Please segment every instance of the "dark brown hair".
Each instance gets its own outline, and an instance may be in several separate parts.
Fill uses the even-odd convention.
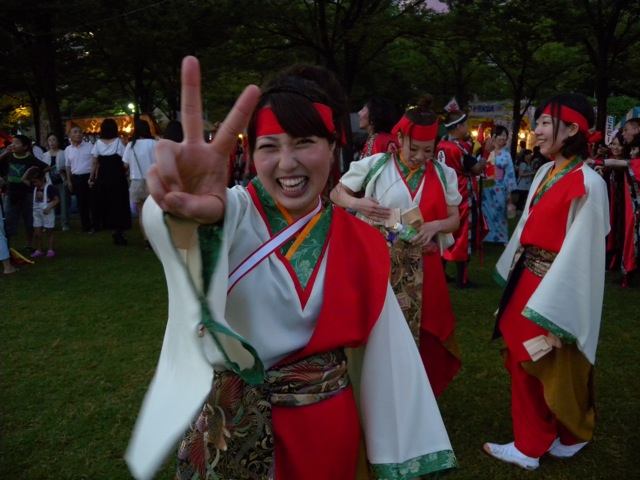
[[[117,124],[115,120],[111,118],[105,118],[101,124],[100,131],[99,135],[101,139],[112,139],[118,137],[118,128]]]
[[[557,138],[559,123],[563,106],[570,108],[584,116],[587,121],[588,126],[592,127],[595,121],[595,115],[593,110],[586,97],[580,94],[572,93],[566,93],[551,97],[544,102],[541,106],[536,109],[534,116],[536,123],[548,105],[551,109],[551,115],[554,119],[553,126],[553,140]],[[588,132],[579,131],[578,133],[565,139],[561,152],[563,158],[569,158],[578,155],[584,159],[589,158]],[[562,122],[568,127],[572,123]]]
[[[426,126],[431,125],[438,120],[436,113],[431,108],[433,101],[433,97],[429,94],[424,94],[418,101],[416,106],[409,107],[404,114],[413,124],[420,126]]]
[[[463,111],[459,110],[455,110],[448,112],[445,117],[444,123],[449,124],[458,120],[464,116],[465,114]],[[446,130],[452,130],[460,124],[456,124],[446,128],[448,129]]]
[[[373,96],[365,104],[369,113],[369,122],[374,133],[386,132],[390,132],[399,119],[397,117],[396,110],[392,102],[385,98]]]
[[[342,124],[346,111],[347,100],[343,90],[334,74],[323,67],[302,64],[292,66],[280,72],[263,86],[263,92],[247,129],[249,149],[251,156],[255,147],[256,139],[256,113],[262,108],[268,106],[272,109],[279,123],[286,132],[292,136],[298,138],[310,136],[316,136],[327,139],[332,144],[339,142],[342,136],[343,129]],[[335,131],[328,131],[313,103],[317,102],[328,106],[332,109]]]

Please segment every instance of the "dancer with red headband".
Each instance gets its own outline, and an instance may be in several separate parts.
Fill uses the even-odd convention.
[[[252,85],[243,92],[211,143],[203,141],[199,65],[193,57],[185,58],[182,73],[182,114],[185,142],[159,142],[156,153],[156,165],[148,174],[151,199],[145,203],[145,228],[166,272],[169,296],[169,318],[158,367],[139,417],[126,457],[135,478],[150,478],[179,440],[177,479],[240,479],[317,480],[367,478],[407,479],[456,466],[456,459],[411,336],[388,280],[390,266],[385,242],[374,229],[321,198],[341,138],[346,99],[335,76],[321,67],[304,65],[288,68],[266,83],[263,91]],[[247,124],[249,153],[258,173],[249,186],[226,189],[228,157]]]
[[[459,226],[458,205],[461,199],[457,187],[457,178],[453,169],[432,160],[438,127],[437,115],[429,108],[432,96],[424,96],[416,107],[409,108],[392,131],[396,135],[400,148],[398,154],[382,153],[364,158],[351,164],[350,169],[341,179],[340,184],[331,192],[331,198],[337,205],[355,210],[359,217],[377,227],[387,239],[392,262],[391,283],[417,344],[434,393],[437,397],[460,369],[460,354],[454,331],[455,324],[440,254],[454,242],[451,233]],[[411,225],[416,235],[408,239],[406,232]],[[364,198],[355,198],[355,192],[364,191]]]
[[[521,218],[511,239],[496,268],[496,279],[506,286],[497,316],[495,336],[503,336],[507,347],[505,363],[511,377],[511,414],[513,425],[514,442],[503,444],[485,443],[484,450],[491,456],[529,470],[538,468],[540,457],[546,454],[561,458],[572,457],[592,439],[595,421],[593,379],[603,300],[605,264],[605,238],[610,226],[606,185],[602,178],[582,161],[588,156],[589,126],[595,121],[594,113],[586,98],[578,94],[563,94],[550,98],[536,112],[536,136],[542,154],[553,159],[540,168],[535,177]]]
[[[458,182],[458,187],[462,200],[459,205],[460,226],[454,234],[454,243],[443,255],[444,264],[455,261],[457,270],[456,287],[462,289],[477,287],[477,284],[468,278],[468,268],[473,250],[482,248],[482,241],[488,230],[482,214],[481,198],[476,177],[484,171],[489,152],[479,159],[472,154],[472,143],[469,131],[467,115],[458,109],[447,113],[444,124],[448,133],[438,144],[437,153],[437,160],[441,163],[453,168],[457,174]]]

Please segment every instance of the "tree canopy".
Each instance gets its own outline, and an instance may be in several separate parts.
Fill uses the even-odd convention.
[[[295,62],[308,62],[326,66],[337,74],[349,95],[354,112],[371,93],[387,97],[403,108],[424,93],[431,93],[441,108],[454,95],[464,108],[472,98],[512,100],[515,125],[528,106],[557,91],[577,91],[593,97],[598,107],[598,127],[603,128],[611,95],[620,94],[632,100],[640,98],[640,88],[635,80],[640,71],[640,58],[634,54],[640,47],[640,4],[632,0],[575,0],[554,3],[517,0],[447,0],[448,11],[434,11],[427,0],[82,0],[13,0],[5,2],[0,31],[2,42],[0,127],[15,132],[20,110],[29,107],[31,115],[19,117],[23,128],[30,122],[41,135],[40,127],[63,134],[63,118],[87,115],[105,116],[126,112],[130,102],[136,113],[161,112],[174,119],[179,111],[179,71],[181,58],[189,53],[200,57],[203,67],[205,115],[212,121],[221,120],[245,83],[261,83],[270,73]]]

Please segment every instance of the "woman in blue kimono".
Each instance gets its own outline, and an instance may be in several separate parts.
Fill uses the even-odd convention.
[[[516,189],[516,181],[515,172],[510,152],[506,146],[509,135],[508,130],[503,126],[496,126],[493,137],[488,142],[487,149],[492,150],[485,172],[486,178],[483,182],[482,199],[482,209],[489,231],[484,240],[485,242],[508,243],[507,204],[511,203],[511,192]]]

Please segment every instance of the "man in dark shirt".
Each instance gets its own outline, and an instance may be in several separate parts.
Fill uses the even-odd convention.
[[[27,169],[34,166],[45,172],[50,167],[45,163],[35,158],[31,153],[31,142],[29,138],[23,135],[15,135],[12,143],[0,157],[0,172],[7,178],[6,193],[4,200],[5,228],[7,239],[10,243],[11,238],[16,235],[20,218],[24,221],[26,232],[26,249],[30,251],[33,233],[33,202],[32,189],[21,180]]]

